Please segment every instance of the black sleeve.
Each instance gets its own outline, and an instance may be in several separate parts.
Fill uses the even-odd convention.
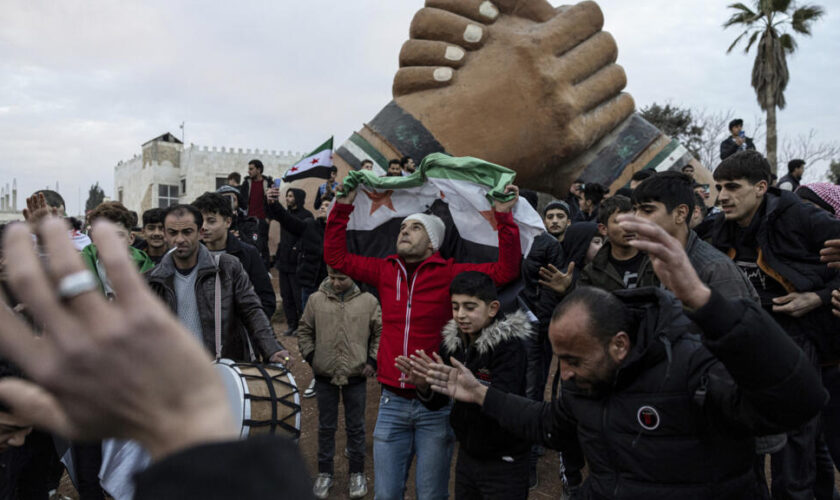
[[[546,286],[537,285],[538,293],[538,308],[540,312],[540,326],[542,331],[546,331],[555,307],[563,297]],[[563,269],[563,265],[565,261],[565,255],[561,244],[557,240],[552,237],[553,242],[547,246],[543,267],[548,267],[547,264],[552,264],[558,269]]]
[[[270,321],[276,309],[277,299],[272,285],[270,280],[270,276],[256,248],[246,243],[242,242],[243,252],[248,254],[248,261],[249,267],[247,271],[255,291],[259,298],[266,315]]]
[[[720,363],[712,363],[705,377],[706,382],[704,407],[709,411],[716,412],[726,420],[747,428],[758,434],[770,434],[797,427],[815,416],[825,404],[827,397],[816,371],[805,354],[784,331],[759,305],[748,299],[727,299],[713,290],[711,300],[700,309],[688,314],[703,331],[703,343]],[[724,366],[726,371],[714,366],[720,364]]]
[[[134,499],[139,500],[179,500],[188,498],[217,499],[258,499],[273,498],[306,499],[313,498],[309,476],[297,447],[292,441],[276,436],[262,436],[239,441],[197,446],[164,458],[135,476],[136,489]]]
[[[721,160],[725,159],[733,154],[737,151],[738,147],[735,142],[728,139],[721,142],[720,147],[720,156]]]
[[[321,190],[319,186],[316,190],[316,194],[314,202],[314,209],[317,210],[320,208],[321,202]]]
[[[553,449],[563,450],[577,442],[576,422],[563,408],[562,397],[550,402],[534,401],[524,397],[503,392],[491,386],[487,391],[482,410],[483,414],[492,417],[506,430],[530,442],[540,444]]]
[[[298,237],[302,235],[306,229],[306,225],[305,221],[291,214],[279,203],[268,203],[267,208],[268,217],[277,220],[282,227],[290,233]]]

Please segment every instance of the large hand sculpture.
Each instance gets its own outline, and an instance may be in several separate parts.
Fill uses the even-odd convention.
[[[337,164],[358,169],[361,159],[369,159],[387,169],[387,158],[410,156],[418,161],[430,152],[443,151],[459,156],[476,156],[517,170],[519,185],[562,195],[573,178],[582,174],[587,181],[616,186],[625,183],[636,169],[681,166],[693,158],[633,112],[634,100],[623,91],[627,79],[622,68],[615,64],[618,49],[612,36],[602,31],[603,17],[600,7],[590,1],[555,9],[545,0],[426,0],[426,6],[415,14],[410,30],[410,39],[403,45],[393,87],[394,100],[338,150]]]

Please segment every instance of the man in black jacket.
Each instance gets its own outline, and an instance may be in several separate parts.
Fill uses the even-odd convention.
[[[779,179],[777,185],[779,189],[789,191],[795,192],[800,185],[800,182],[804,173],[806,161],[800,159],[794,159],[789,161],[787,166],[788,172],[786,175]]]
[[[483,406],[483,414],[497,419],[502,427],[524,438],[563,450],[577,436],[589,463],[590,474],[584,486],[583,498],[609,498],[750,499],[758,496],[758,482],[753,471],[754,436],[797,427],[815,416],[827,399],[816,372],[803,353],[759,305],[747,299],[727,299],[702,283],[679,242],[653,223],[626,214],[620,219],[626,230],[638,234],[632,244],[648,254],[660,281],[677,296],[653,287],[611,293],[583,286],[570,294],[556,310],[549,334],[560,363],[562,393],[554,403],[539,403],[483,386],[455,359],[452,367],[436,363],[426,374],[433,390]],[[701,327],[703,336],[689,334],[690,320]]]
[[[256,248],[242,241],[230,232],[233,216],[233,212],[230,204],[222,194],[206,192],[193,201],[192,205],[201,212],[203,220],[201,231],[202,240],[206,247],[214,254],[223,252],[237,257],[248,275],[255,292],[259,298],[266,316],[270,319],[276,310],[276,296],[268,273]]]
[[[721,143],[720,148],[720,157],[722,161],[730,156],[740,151],[748,150],[755,150],[755,146],[752,139],[746,136],[743,132],[743,119],[734,119],[729,124],[730,136]]]
[[[277,248],[275,264],[279,272],[279,283],[282,302],[288,328],[283,335],[293,335],[297,327],[303,308],[300,283],[298,279],[298,265],[300,254],[300,238],[288,229],[289,217],[293,217],[301,221],[313,218],[312,214],[304,208],[306,194],[303,190],[295,188],[289,188],[285,194],[286,207],[282,215],[287,224],[280,220],[281,214],[276,205],[278,205],[279,189],[271,188],[268,195],[268,215],[281,223],[280,241]]]
[[[770,167],[763,155],[754,151],[745,151],[729,157],[713,172],[723,213],[718,215],[712,230],[712,244],[731,257],[750,279],[760,298],[761,304],[804,351],[814,367],[821,360],[836,359],[840,349],[837,333],[840,323],[830,312],[830,291],[840,286],[840,275],[820,261],[819,252],[826,240],[840,237],[840,221],[814,206],[801,202],[796,194],[769,187]],[[787,446],[772,457],[773,495],[788,498],[812,498],[815,473],[814,445],[819,421],[815,419],[789,434]]]
[[[269,205],[269,216],[280,223],[282,230],[298,239],[297,245],[299,252],[296,275],[301,291],[301,309],[305,308],[309,296],[318,290],[321,283],[327,275],[326,265],[323,259],[323,240],[329,203],[333,199],[333,195],[329,194],[321,199],[322,202],[316,213],[316,217],[299,218],[293,215],[279,203],[273,203]]]

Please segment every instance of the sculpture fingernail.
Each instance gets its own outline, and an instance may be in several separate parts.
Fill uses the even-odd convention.
[[[444,67],[439,67],[434,70],[433,74],[434,80],[442,82],[447,81],[451,79],[453,75],[453,71],[452,68]]]
[[[480,41],[483,35],[483,30],[480,26],[473,24],[468,24],[464,32],[464,38],[467,42],[474,43]]]
[[[461,48],[456,46],[447,46],[445,52],[445,59],[454,61],[458,61],[462,59],[465,55],[465,51]]]
[[[494,20],[499,14],[498,8],[489,1],[485,1],[480,4],[479,9],[479,14],[489,19]]]

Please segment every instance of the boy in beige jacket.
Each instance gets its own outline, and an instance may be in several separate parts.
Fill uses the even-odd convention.
[[[377,353],[382,326],[380,305],[374,296],[361,290],[348,276],[328,267],[328,276],[321,284],[318,291],[309,297],[297,331],[301,355],[313,368],[319,413],[318,462],[319,473],[312,491],[317,498],[327,498],[333,481],[333,463],[339,399],[343,399],[347,440],[346,453],[349,459],[349,498],[362,498],[368,493],[364,474],[365,438],[364,420],[366,393],[366,379],[375,375]]]

